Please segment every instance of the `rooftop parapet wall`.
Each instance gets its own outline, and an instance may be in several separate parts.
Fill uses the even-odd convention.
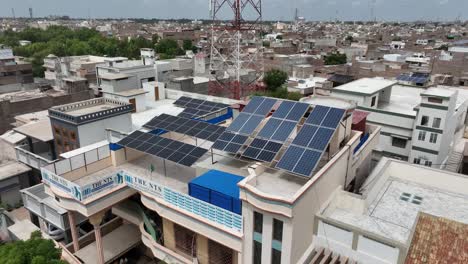
[[[130,104],[105,98],[98,98],[89,100],[55,107],[49,109],[49,116],[56,119],[75,124],[82,124],[91,122],[105,118],[126,113],[131,113],[134,107]],[[100,105],[104,106],[108,106],[108,108],[103,110],[93,112],[80,115],[73,115],[68,113],[72,111],[94,107]]]

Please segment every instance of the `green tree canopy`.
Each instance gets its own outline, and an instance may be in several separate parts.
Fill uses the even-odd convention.
[[[50,26],[45,30],[33,28],[27,28],[19,32],[15,32],[8,30],[0,33],[0,43],[5,44],[13,48],[15,55],[26,57],[32,62],[34,76],[42,78],[44,70],[42,67],[44,57],[50,54],[58,56],[90,55],[105,56],[120,56],[127,57],[131,59],[140,58],[140,48],[154,48],[154,43],[150,40],[140,37],[129,40],[120,40],[103,36],[96,30],[84,28],[73,30],[69,28],[61,26]],[[28,40],[32,42],[29,46],[19,46],[19,40]]]
[[[347,62],[347,58],[345,54],[336,53],[332,53],[332,54],[325,56],[324,61],[326,66],[327,65],[337,65],[344,64]]]
[[[31,239],[24,241],[17,241],[5,244],[0,246],[0,263],[5,264],[66,264],[65,261],[60,260],[61,254],[61,250],[55,247],[55,245],[52,240],[43,239],[39,230],[31,234]]]
[[[274,69],[265,73],[263,80],[267,87],[267,90],[271,91],[275,91],[283,85],[285,84],[288,78],[288,74],[285,72],[280,70]]]

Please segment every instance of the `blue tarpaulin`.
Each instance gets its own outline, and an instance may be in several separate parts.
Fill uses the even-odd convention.
[[[192,180],[189,184],[189,195],[196,198],[220,207],[238,214],[241,214],[241,202],[239,198],[239,188],[236,184],[244,178],[237,175],[231,174],[216,170],[211,170]]]

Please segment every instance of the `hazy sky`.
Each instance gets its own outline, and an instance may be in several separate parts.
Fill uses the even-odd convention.
[[[375,14],[378,20],[404,21],[421,20],[455,20],[459,15],[462,20],[468,20],[468,0],[263,0],[263,11],[265,20],[290,20],[294,14],[294,7],[298,7],[300,11],[300,16],[304,16],[308,20],[328,20],[337,18],[341,20],[368,20],[371,14],[370,3],[375,1]],[[15,9],[16,16],[29,16],[28,8],[32,6],[35,16],[45,16],[53,14],[60,15],[68,15],[72,17],[88,17],[89,12],[92,18],[117,17],[117,18],[128,17],[159,18],[208,18],[209,0],[0,0],[0,16],[11,16],[11,8]]]

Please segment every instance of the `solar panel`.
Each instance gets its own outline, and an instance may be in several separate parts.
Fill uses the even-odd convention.
[[[253,159],[267,162],[271,162],[274,158],[282,146],[282,144],[257,138],[253,140],[253,141],[249,146],[244,152],[242,155],[249,158]]]
[[[226,132],[228,131],[224,132],[212,146],[212,148],[236,154],[247,140],[249,138],[246,136],[228,132]]]
[[[315,106],[314,110],[313,110],[291,145],[286,151],[276,166],[278,168],[286,170],[303,176],[310,177],[312,173],[318,165],[321,157],[325,151],[328,145],[340,123],[346,111],[342,109],[320,106]]]
[[[176,132],[202,139],[211,141],[213,142],[224,132],[225,128],[217,125],[212,124],[202,121],[189,119],[178,116],[174,116],[163,114],[154,118],[144,125],[143,127],[154,130],[159,129]]]
[[[269,139],[280,142],[285,142],[289,137],[293,130],[295,129],[298,122],[304,115],[309,108],[309,104],[292,102],[290,101],[283,101],[278,108],[260,131],[258,137],[266,139]]]
[[[120,145],[153,155],[154,156],[165,159],[187,166],[191,166],[208,151],[208,150],[178,141],[143,132],[139,131],[136,131],[118,142]]]
[[[252,134],[268,113],[270,113],[271,109],[277,101],[277,100],[269,98],[260,97],[256,96],[257,97],[253,97],[236,119],[234,119],[230,126],[227,129],[228,131],[240,133],[246,135]]]
[[[198,118],[228,107],[230,106],[226,104],[213,102],[199,99],[183,96],[174,102],[174,105],[185,108],[185,109],[178,115],[185,118]]]

